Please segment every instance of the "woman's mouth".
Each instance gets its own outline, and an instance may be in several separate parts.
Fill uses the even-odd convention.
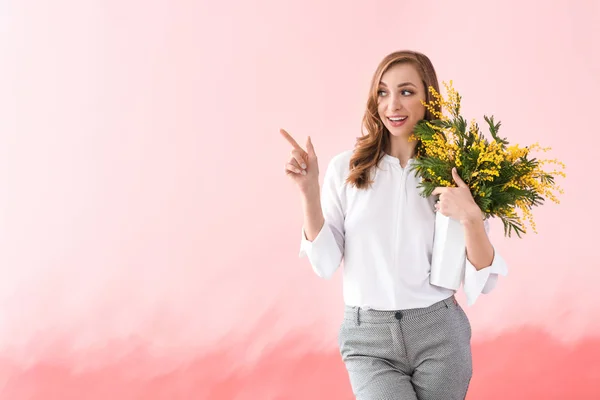
[[[402,116],[404,117],[388,117],[388,121],[390,122],[391,126],[396,127],[402,126],[404,124],[408,117],[406,116]]]

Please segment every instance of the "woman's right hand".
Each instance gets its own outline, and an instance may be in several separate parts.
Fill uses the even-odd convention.
[[[319,186],[318,178],[319,172],[317,157],[309,135],[306,144],[306,151],[302,149],[290,134],[283,129],[280,129],[280,133],[292,146],[291,154],[289,159],[285,166],[285,172],[298,186],[302,194],[307,194],[312,191],[318,190]]]

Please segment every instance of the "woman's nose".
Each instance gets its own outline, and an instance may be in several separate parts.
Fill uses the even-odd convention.
[[[388,104],[389,109],[395,111],[395,110],[399,110],[402,108],[402,104],[401,100],[399,96],[393,96],[395,95],[391,96],[389,106]]]

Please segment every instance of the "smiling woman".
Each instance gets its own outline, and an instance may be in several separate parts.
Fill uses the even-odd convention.
[[[411,139],[415,125],[422,120],[433,120],[432,112],[422,103],[430,101],[428,87],[439,89],[435,71],[429,59],[420,52],[402,51],[387,55],[374,73],[363,121],[364,135],[359,138],[354,149],[342,152],[333,158],[326,169],[322,189],[318,185],[318,166],[316,152],[309,137],[305,151],[286,131],[281,132],[294,148],[285,170],[301,190],[304,215],[300,256],[307,256],[316,274],[327,279],[344,263],[343,291],[346,307],[339,333],[340,353],[347,369],[353,391],[358,399],[464,399],[472,374],[470,321],[454,296],[456,290],[433,285],[430,280],[435,218],[435,198],[420,196],[418,177],[410,167],[421,143]],[[494,288],[499,272],[506,268],[501,257],[495,254],[479,212],[474,212],[472,196],[467,189],[445,199],[461,218],[464,227],[468,256],[464,264],[469,272],[463,286],[468,298],[472,300]],[[477,268],[471,263],[477,261]]]

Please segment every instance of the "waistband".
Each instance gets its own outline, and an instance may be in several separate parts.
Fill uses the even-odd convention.
[[[361,322],[386,324],[387,323],[397,322],[399,320],[407,318],[412,318],[424,315],[444,307],[449,308],[458,306],[454,294],[446,299],[435,303],[428,307],[400,310],[381,310],[367,309],[356,306],[345,306],[344,315],[344,320],[355,321],[358,325]]]

